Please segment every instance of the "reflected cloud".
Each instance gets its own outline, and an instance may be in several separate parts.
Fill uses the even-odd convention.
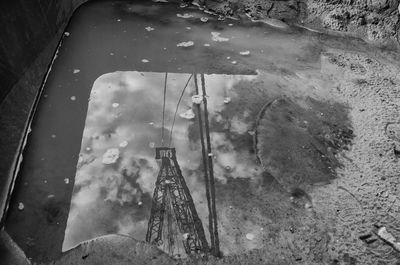
[[[165,73],[113,72],[97,78],[92,88],[75,180],[75,184],[63,247],[64,252],[79,243],[97,236],[112,233],[128,234],[139,240],[145,239],[153,192],[159,166],[155,158],[155,146],[161,145],[162,117],[162,100]],[[228,104],[223,101],[228,97],[232,98],[236,97],[235,86],[258,79],[256,76],[204,75],[208,96],[208,109],[211,122],[211,138],[213,150],[215,175],[219,183],[226,184],[228,178],[259,178],[261,171],[248,149],[235,147],[230,138],[230,134],[246,135],[249,127],[246,121],[248,114],[238,115],[227,118],[221,114]],[[201,146],[199,140],[197,118],[190,120],[177,116],[172,138],[172,145],[176,148],[178,161],[205,229],[208,230],[208,213],[203,180]],[[167,130],[164,129],[165,141],[169,140],[170,128],[178,99],[190,74],[168,74],[165,120]],[[192,97],[195,93],[194,81],[190,80],[177,114],[192,108]],[[231,252],[229,233],[221,227],[221,249],[225,252]],[[110,149],[118,149],[119,155],[115,163],[105,164],[102,156]],[[230,124],[224,132],[218,129],[228,123]],[[240,243],[238,247],[247,249],[246,245]]]

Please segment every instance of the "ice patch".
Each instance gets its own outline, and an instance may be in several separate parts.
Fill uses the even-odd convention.
[[[247,233],[246,236],[247,239],[249,240],[253,240],[255,237],[255,235],[251,233]]]
[[[189,120],[194,118],[195,116],[195,114],[192,109],[190,109],[185,112],[180,114],[179,116],[182,118],[187,119]]]
[[[201,104],[203,100],[201,95],[193,95],[192,98],[192,102],[195,104]]]
[[[119,147],[123,148],[127,146],[128,145],[128,141],[124,141],[120,143],[119,146]]]
[[[19,202],[18,205],[18,210],[22,211],[23,209],[24,211],[24,204],[21,202]]]
[[[115,148],[111,148],[106,151],[107,152],[103,154],[102,161],[103,164],[112,164],[116,162],[119,157],[119,149]]]
[[[187,13],[181,14],[180,15],[178,12],[177,17],[188,19],[186,18],[190,18],[194,16],[192,15]]]
[[[222,34],[218,32],[211,32],[212,38],[213,41],[218,42],[224,42],[229,41],[229,38],[225,38],[220,36]]]
[[[189,47],[194,45],[194,42],[192,41],[188,41],[186,42],[182,42],[177,44],[177,47]]]

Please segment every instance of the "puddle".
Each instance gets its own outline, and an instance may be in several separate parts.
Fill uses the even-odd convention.
[[[207,91],[212,153],[216,183],[216,194],[221,252],[225,255],[276,245],[267,238],[276,237],[287,227],[301,223],[308,211],[291,200],[292,177],[304,163],[309,167],[295,185],[306,192],[314,182],[327,182],[335,177],[335,168],[341,165],[332,157],[329,161],[320,158],[330,148],[333,155],[351,144],[352,135],[345,103],[336,102],[332,92],[335,88],[331,78],[322,74],[320,57],[328,38],[332,46],[356,48],[358,41],[328,37],[295,29],[280,30],[265,24],[227,20],[221,21],[192,8],[180,8],[172,3],[130,3],[115,1],[95,1],[86,4],[76,11],[46,84],[32,127],[10,206],[6,229],[31,259],[38,261],[53,260],[80,242],[102,235],[116,233],[131,235],[139,240],[145,240],[153,193],[160,165],[155,158],[155,147],[161,146],[162,124],[162,104],[165,73],[168,72],[164,136],[168,143],[175,109],[185,83],[193,73],[204,74]],[[178,109],[171,144],[176,149],[178,162],[209,241],[207,204],[204,187],[201,150],[197,117],[194,105],[196,101],[193,78],[188,84]],[[302,161],[303,151],[296,149],[296,163],[288,162],[283,152],[301,132],[304,145],[317,141],[315,149]],[[269,102],[282,97],[287,98],[288,105],[275,106],[272,114],[262,108]],[[348,134],[339,145],[333,138],[335,125]],[[310,123],[308,132],[301,124],[304,120]],[[314,113],[324,112],[323,119]]]

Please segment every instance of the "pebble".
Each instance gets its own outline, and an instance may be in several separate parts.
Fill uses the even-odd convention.
[[[229,97],[225,97],[224,99],[224,103],[227,104],[231,102],[231,98]]]
[[[153,27],[148,26],[146,27],[144,28],[149,32],[155,30]]]
[[[209,20],[208,19],[207,17],[201,17],[200,20],[205,23]]]
[[[145,59],[140,60],[144,63],[148,63],[150,61],[146,59]]]
[[[69,184],[69,178],[65,178],[64,181],[65,184]]]
[[[239,53],[239,54],[243,56],[247,56],[250,55],[250,51],[248,50],[244,51],[243,51]]]
[[[80,72],[80,69],[74,69],[73,72],[73,74],[76,74]]]
[[[72,96],[70,97],[71,101],[75,101],[76,99],[76,97],[74,96]]]
[[[112,107],[115,108],[119,107],[119,103],[112,103]]]

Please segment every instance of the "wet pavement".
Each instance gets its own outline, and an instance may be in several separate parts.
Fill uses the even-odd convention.
[[[228,19],[222,21],[193,7],[181,8],[173,3],[95,1],[84,5],[76,11],[68,27],[41,97],[24,153],[5,228],[31,259],[39,261],[51,260],[83,241],[99,236],[114,233],[130,235],[138,240],[145,240],[153,190],[159,167],[155,159],[155,148],[161,144],[162,101],[165,72],[168,72],[165,135],[170,135],[170,127],[180,94],[191,73],[204,74],[208,95],[215,177],[217,181],[217,205],[220,230],[221,251],[225,255],[263,248],[274,243],[268,239],[278,237],[280,229],[304,225],[313,217],[308,191],[315,185],[326,184],[336,177],[335,169],[341,166],[335,155],[350,146],[353,136],[346,103],[336,100],[332,93],[336,88],[329,76],[321,73],[320,55],[327,49],[326,42],[336,48],[369,50],[357,40],[334,38],[296,28],[274,28],[263,23],[253,23]],[[206,232],[208,215],[203,180],[197,118],[193,106],[194,84],[192,78],[180,103],[171,143],[177,150],[177,158]]]

